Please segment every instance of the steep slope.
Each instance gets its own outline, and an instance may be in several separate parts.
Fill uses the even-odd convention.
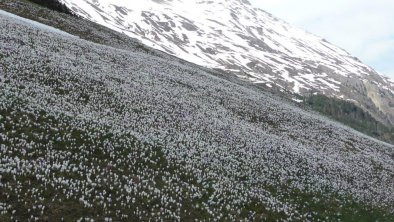
[[[377,119],[387,124],[394,124],[394,81],[378,73],[345,51],[333,45],[321,38],[296,28],[249,4],[247,0],[217,0],[213,1],[199,0],[176,0],[168,1],[164,0],[126,1],[113,0],[109,1],[99,0],[61,0],[74,12],[83,17],[138,39],[147,45],[203,66],[222,69],[236,74],[241,77],[277,90],[305,95],[319,93],[353,102],[370,113]]]
[[[93,219],[101,221],[138,220],[239,220],[261,220],[300,221],[377,219],[381,221],[393,219],[394,190],[393,185],[394,159],[393,146],[374,140],[313,113],[309,113],[251,85],[241,84],[222,78],[217,74],[147,49],[140,51],[140,45],[131,40],[122,49],[107,46],[120,44],[117,39],[107,45],[89,42],[74,35],[69,35],[1,12],[0,31],[0,150],[0,220],[60,220]],[[30,4],[15,4],[30,16],[41,15],[36,20],[55,19],[50,12]],[[86,30],[105,35],[106,31],[88,22],[58,14],[58,21],[69,20],[77,23],[81,33]],[[5,1],[13,6],[14,1]]]

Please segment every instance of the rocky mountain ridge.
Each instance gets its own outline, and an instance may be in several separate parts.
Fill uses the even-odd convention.
[[[235,74],[241,78],[287,93],[306,96],[314,94],[322,94],[353,102],[370,113],[378,120],[389,125],[394,124],[394,80],[378,73],[344,50],[331,44],[324,39],[294,27],[262,10],[254,7],[246,0],[223,0],[213,1],[195,0],[191,1],[181,0],[166,1],[162,0],[133,1],[75,0],[61,0],[75,13],[85,18],[140,40],[147,45],[205,67],[221,69]]]

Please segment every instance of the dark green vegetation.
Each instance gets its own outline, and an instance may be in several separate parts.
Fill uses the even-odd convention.
[[[48,8],[54,10],[55,10],[59,12],[68,14],[73,15],[72,11],[66,6],[62,3],[57,0],[28,0],[30,1]]]
[[[354,104],[340,99],[332,98],[322,95],[315,95],[305,98],[303,103],[315,110],[331,118],[355,129],[359,131],[368,135],[389,143],[394,144],[394,128],[385,125],[381,123],[374,118],[368,113]]]

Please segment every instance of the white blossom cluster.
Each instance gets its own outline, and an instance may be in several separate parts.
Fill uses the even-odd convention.
[[[251,86],[242,85],[214,76],[208,72],[193,66],[139,52],[116,49],[38,29],[0,16],[0,65],[3,79],[0,84],[0,220],[43,220],[63,214],[59,220],[76,219],[80,221],[120,221],[174,220],[183,221],[248,221],[270,219],[282,221],[320,221],[340,219],[340,215],[335,215],[319,211],[311,206],[331,199],[339,206],[356,203],[373,208],[378,207],[392,214],[394,202],[394,155],[393,146],[379,142],[319,116],[303,110]]]

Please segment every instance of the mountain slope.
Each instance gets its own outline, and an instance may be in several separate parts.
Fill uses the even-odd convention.
[[[258,84],[263,84],[268,87],[275,87],[277,90],[305,95],[318,93],[350,101],[367,111],[376,119],[388,125],[394,125],[394,81],[378,73],[345,51],[333,45],[321,38],[294,27],[274,17],[270,14],[252,6],[245,0],[222,0],[212,1],[198,0],[188,1],[184,0],[162,1],[148,0],[139,2],[92,0],[61,0],[74,12],[83,17],[140,40],[145,44],[206,67],[223,69]]]
[[[313,113],[307,112],[271,94],[263,92],[254,86],[222,78],[216,73],[162,54],[148,48],[141,50],[141,45],[131,39],[127,42],[122,36],[86,21],[48,11],[31,4],[0,0],[18,13],[56,24],[67,22],[76,25],[72,36],[0,13],[0,31],[0,150],[0,221],[14,220],[25,221],[30,218],[40,220],[60,220],[93,219],[101,221],[138,220],[248,220],[312,221],[325,220],[393,220],[393,175],[394,169],[393,146],[372,139]],[[95,35],[117,37],[109,40],[107,46],[84,40],[75,34],[91,30],[90,38]],[[124,39],[124,49],[118,45]]]

